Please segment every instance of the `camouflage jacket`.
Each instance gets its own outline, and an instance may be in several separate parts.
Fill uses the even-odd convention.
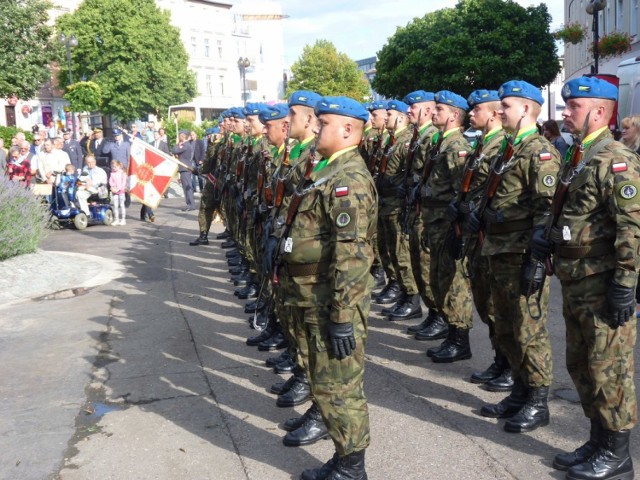
[[[491,135],[491,132],[485,136],[485,142],[483,146],[481,155],[484,157],[477,169],[474,173],[469,192],[467,196],[467,201],[472,201],[477,205],[480,198],[484,192],[485,184],[490,172],[491,164],[491,160],[500,152],[506,137],[506,133],[502,128]],[[476,148],[474,143],[473,148]]]
[[[252,155],[248,158],[245,161],[243,176],[244,191],[246,200],[255,204],[257,191],[258,176],[260,169],[260,164],[262,156],[262,151],[267,147],[266,138],[263,136],[259,136],[252,139]]]
[[[566,200],[558,224],[561,238],[556,246],[555,263],[555,272],[560,280],[578,279],[600,272],[615,270],[614,281],[624,287],[635,288],[640,264],[640,157],[622,144],[614,140],[607,128],[584,150],[582,159],[587,161],[571,182]],[[597,246],[608,245],[600,254],[594,257],[574,249],[572,256],[572,247]],[[609,139],[606,145],[600,142]],[[589,156],[590,151],[597,152]]]
[[[427,224],[434,224],[446,219],[446,208],[450,202],[456,199],[456,194],[460,187],[463,172],[466,158],[469,153],[469,144],[463,136],[461,129],[457,128],[444,133],[445,137],[441,144],[439,153],[436,157],[434,166],[422,192],[422,205],[425,211],[424,217]],[[434,135],[432,142],[437,141]]]
[[[350,322],[354,317],[358,303],[371,292],[373,281],[369,272],[373,259],[373,251],[371,241],[377,227],[377,195],[373,181],[356,146],[340,154],[330,163],[320,162],[310,177],[314,185],[303,198],[292,225],[286,244],[290,242],[289,248],[290,252],[283,255],[283,263],[291,282],[285,302],[289,305],[312,307],[331,305],[331,320],[339,323]]]
[[[433,136],[438,132],[438,129],[430,122],[420,127],[421,132],[419,138],[418,145],[413,165],[414,175],[414,183],[418,183],[422,175],[424,167],[424,164],[429,152]]]
[[[375,140],[377,139],[377,130],[373,129],[373,127],[369,125],[363,133],[361,144],[359,146],[359,151],[365,162],[368,166],[375,144]]]
[[[556,178],[560,164],[559,154],[545,138],[536,132],[530,134],[515,142],[514,153],[508,164],[489,207],[485,212],[484,219],[486,223],[484,244],[481,253],[488,256],[504,253],[527,253],[533,226],[542,223],[544,215],[549,209],[556,185]]]
[[[378,178],[377,185],[380,198],[380,202],[379,215],[386,216],[398,213],[403,204],[405,196],[404,185],[406,161],[409,150],[409,146],[412,133],[412,129],[404,128],[398,133],[394,144],[389,150],[389,157],[386,171],[384,176]],[[389,143],[391,137],[388,137],[385,144]]]

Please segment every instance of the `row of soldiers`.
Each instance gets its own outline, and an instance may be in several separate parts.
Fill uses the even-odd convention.
[[[572,452],[557,455],[552,464],[573,479],[634,478],[628,439],[637,417],[634,384],[635,300],[640,242],[640,160],[636,154],[614,140],[607,126],[617,99],[617,87],[591,76],[568,81],[563,89],[565,126],[574,134],[574,144],[564,159],[536,128],[544,98],[539,89],[521,80],[506,82],[498,91],[476,90],[466,99],[450,91],[409,93],[404,99],[362,105],[343,97],[323,97],[308,91],[294,92],[287,105],[250,104],[224,112],[221,124],[225,136],[211,146],[203,172],[212,180],[201,198],[200,237],[191,244],[207,244],[212,212],[219,207],[228,229],[221,235],[239,298],[254,299],[245,308],[259,334],[246,340],[264,351],[288,346],[281,356],[267,360],[277,373],[293,372],[289,380],[272,385],[280,408],[313,401],[304,416],[285,421],[285,446],[307,445],[330,435],[337,452],[322,468],[303,471],[302,479],[365,479],[364,452],[369,443],[368,416],[362,378],[370,294],[376,284],[383,288],[372,301],[393,306],[382,310],[390,321],[422,317],[422,302],[429,309],[425,319],[407,330],[419,340],[444,340],[426,353],[437,364],[471,359],[469,337],[474,307],[487,326],[496,361],[485,371],[474,373],[471,380],[495,391],[511,392],[500,403],[482,406],[482,416],[506,419],[504,430],[514,433],[527,432],[549,424],[548,394],[552,378],[551,348],[546,323],[550,287],[545,277],[555,272],[561,282],[567,334],[567,366],[591,424],[589,441]],[[481,134],[471,146],[462,134],[466,118]]]

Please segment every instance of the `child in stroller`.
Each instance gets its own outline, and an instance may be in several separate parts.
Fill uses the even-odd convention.
[[[72,164],[66,164],[64,173],[61,174],[57,188],[57,191],[62,200],[62,205],[66,210],[76,206],[74,203],[77,185],[77,179],[75,166]]]

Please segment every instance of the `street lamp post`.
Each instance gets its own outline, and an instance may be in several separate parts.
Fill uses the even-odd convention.
[[[593,16],[592,30],[593,32],[593,47],[594,65],[592,68],[592,74],[598,74],[599,52],[599,11],[604,10],[606,4],[606,0],[589,0],[589,1],[585,9],[587,13]]]
[[[246,57],[239,57],[237,64],[240,71],[241,78],[242,84],[242,91],[243,103],[245,106],[247,101],[246,84],[246,69],[251,66],[249,59]]]
[[[62,44],[66,46],[66,55],[68,70],[69,81],[69,85],[73,84],[72,74],[71,67],[71,48],[74,48],[78,46],[78,41],[75,35],[71,34],[69,38],[63,33],[61,33],[59,39]],[[72,118],[72,138],[76,139],[76,124],[74,111],[69,110]]]

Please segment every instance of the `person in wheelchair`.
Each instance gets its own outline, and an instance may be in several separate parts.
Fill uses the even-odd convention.
[[[89,201],[106,201],[108,198],[107,175],[104,169],[96,166],[96,159],[94,155],[90,154],[85,159],[85,166],[78,180],[77,201],[81,210],[86,214],[90,216]]]
[[[62,205],[66,210],[76,206],[72,202],[76,198],[77,179],[76,170],[73,164],[70,163],[65,166],[65,171],[61,175],[57,188],[58,194],[62,200]]]

